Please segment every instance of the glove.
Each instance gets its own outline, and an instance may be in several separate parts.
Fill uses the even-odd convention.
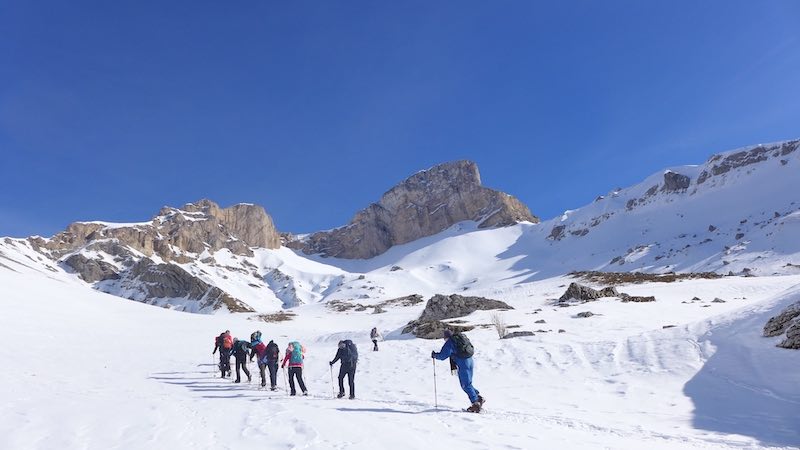
[[[282,363],[281,368],[285,368],[285,364],[283,364]]]
[[[330,367],[331,366],[334,364],[331,360],[331,362],[329,362]]]
[[[431,354],[431,358],[434,358],[435,359],[437,355],[438,354],[434,351],[432,351]]]
[[[214,355],[216,352],[217,351],[212,351],[212,355]]]

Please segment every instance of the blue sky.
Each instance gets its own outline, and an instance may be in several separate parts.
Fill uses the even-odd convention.
[[[0,0],[0,236],[52,235],[74,220],[143,221],[161,208],[209,197],[224,206],[244,201],[264,205],[282,231],[307,232],[341,225],[397,182],[417,171],[448,160],[471,159],[478,163],[485,185],[519,196],[538,216],[548,218],[586,203],[616,187],[630,185],[667,166],[701,163],[712,153],[746,145],[800,137],[800,1],[516,1],[290,2],[254,1],[85,2]]]

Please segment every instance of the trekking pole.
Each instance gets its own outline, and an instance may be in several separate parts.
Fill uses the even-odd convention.
[[[332,392],[333,398],[336,398],[336,395],[334,385],[333,370],[331,365],[330,367],[331,385]]]
[[[435,359],[432,358],[433,370],[434,387],[435,403],[435,409],[439,410],[438,409],[438,400],[437,385],[435,365]]]
[[[284,367],[283,366],[284,382],[286,395],[289,396],[290,392],[289,393],[287,378],[288,378],[287,373],[287,369]]]

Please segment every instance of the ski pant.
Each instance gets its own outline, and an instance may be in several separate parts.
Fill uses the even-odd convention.
[[[296,394],[294,379],[296,377],[300,388],[302,392],[306,393],[306,387],[303,380],[302,375],[303,367],[288,367],[288,374],[291,396]]]
[[[264,363],[259,362],[258,366],[260,371],[261,378],[261,382],[262,386],[266,386],[266,377],[265,370],[269,369],[270,385],[271,388],[275,388],[277,384],[278,361],[268,361]]]
[[[338,377],[339,388],[339,392],[343,394],[344,392],[344,378],[346,374],[348,376],[349,392],[351,397],[355,396],[354,378],[356,370],[356,363],[348,364],[343,363],[340,365],[340,369]]]
[[[275,388],[277,386],[278,360],[276,360],[274,361],[267,361],[267,367],[269,371],[270,382],[271,388]]]
[[[373,351],[378,351],[378,343],[377,339],[372,339],[373,345],[374,343]]]
[[[240,357],[236,355],[236,381],[239,382],[240,380],[240,367],[250,380],[251,375],[247,367],[247,360],[246,356]]]
[[[474,365],[473,364],[473,358],[470,357],[459,361],[458,364],[458,375],[461,387],[469,397],[471,403],[475,403],[478,399],[479,391],[473,387],[472,382]]]
[[[227,373],[231,371],[230,365],[231,349],[220,348],[220,360],[219,367],[223,377],[225,377]]]

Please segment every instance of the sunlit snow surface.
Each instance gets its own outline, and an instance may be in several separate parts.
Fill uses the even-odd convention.
[[[561,294],[568,279],[556,278],[497,290],[493,294],[518,309],[504,313],[505,320],[526,330],[548,330],[533,337],[500,341],[492,329],[478,329],[468,334],[477,347],[475,385],[487,398],[485,414],[475,415],[460,411],[469,403],[444,362],[437,365],[438,409],[434,406],[433,369],[429,354],[443,342],[399,338],[397,329],[418,314],[422,306],[393,308],[384,314],[332,312],[320,303],[297,307],[295,320],[277,325],[248,321],[246,315],[197,315],[152,307],[90,290],[70,275],[40,270],[5,259],[0,272],[0,326],[14,343],[0,347],[0,357],[14,363],[0,374],[0,449],[207,448],[427,448],[434,443],[461,448],[611,448],[615,449],[762,448],[771,445],[790,447],[800,444],[796,419],[800,400],[800,352],[775,348],[776,339],[760,338],[760,329],[771,314],[800,297],[800,276],[731,278],[621,287],[624,292],[656,295],[656,303],[635,304],[606,299],[577,307],[554,308],[548,299]],[[237,385],[214,376],[213,337],[226,328],[244,339],[257,328],[284,347],[289,340],[299,340],[307,346],[306,377],[311,396],[287,398],[282,378],[279,392],[259,391],[256,383]],[[333,400],[328,362],[334,355],[338,339],[353,338],[360,348],[356,400]],[[371,352],[368,331],[374,325],[388,335],[379,352]],[[471,314],[470,323],[489,323],[488,312]],[[586,309],[599,315],[584,320],[573,316]],[[727,303],[710,303],[717,296]],[[702,302],[689,302],[696,295]]]

